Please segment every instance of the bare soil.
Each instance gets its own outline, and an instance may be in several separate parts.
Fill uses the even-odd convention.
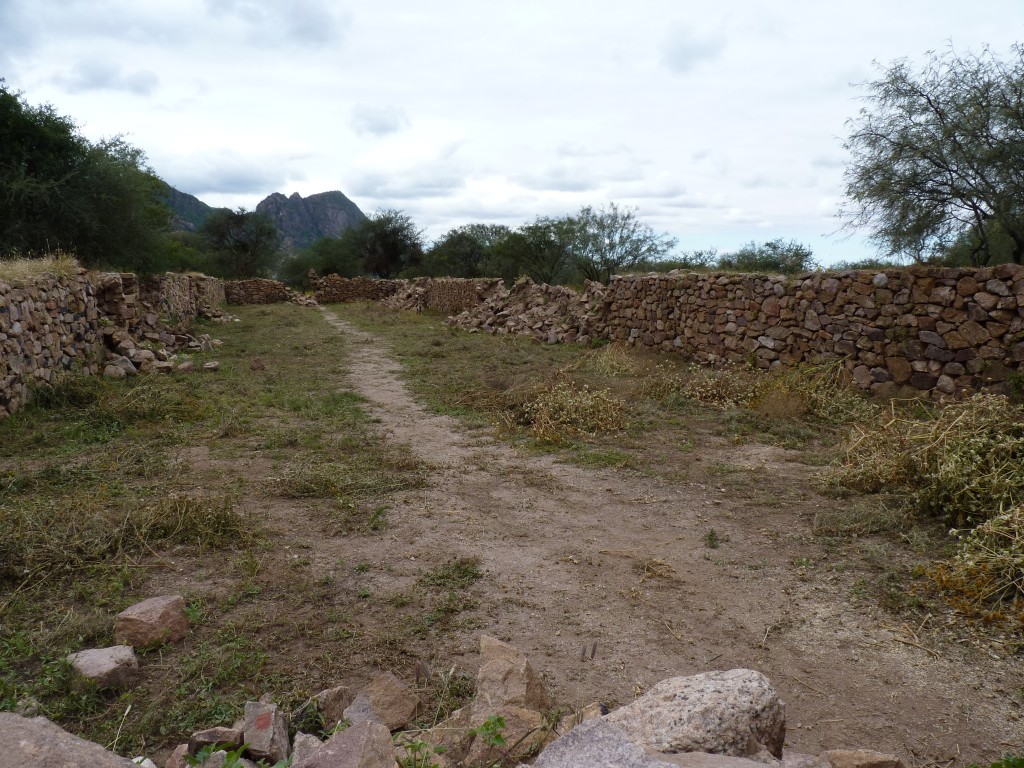
[[[410,396],[384,343],[323,310],[330,324],[352,343],[347,384],[365,396],[387,434],[412,446],[433,468],[428,488],[398,494],[386,537],[360,540],[361,558],[381,564],[393,584],[411,583],[423,569],[457,557],[479,556],[487,573],[474,592],[485,613],[477,628],[457,632],[449,648],[433,650],[439,665],[455,661],[471,669],[480,630],[521,647],[541,672],[561,705],[620,704],[664,678],[716,669],[754,668],[768,675],[787,705],[787,748],[808,754],[834,748],[869,748],[897,754],[913,766],[988,759],[1024,747],[1024,722],[1019,704],[1024,675],[1021,659],[968,640],[957,643],[925,626],[911,626],[854,595],[854,575],[814,567],[834,556],[811,533],[815,512],[846,502],[821,496],[810,481],[814,468],[792,461],[788,451],[768,446],[733,446],[722,440],[696,457],[706,466],[718,462],[744,481],[708,472],[705,481],[674,484],[633,471],[583,468],[528,453],[426,410]],[[314,538],[310,557],[325,565],[337,556],[335,541]],[[712,528],[720,545],[709,546]]]

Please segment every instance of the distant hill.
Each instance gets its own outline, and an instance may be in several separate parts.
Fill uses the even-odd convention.
[[[282,193],[273,193],[258,204],[255,210],[269,216],[282,234],[282,246],[288,250],[299,250],[307,247],[322,237],[336,237],[345,229],[361,222],[366,218],[362,211],[340,191],[329,191],[302,198],[297,192],[286,198]]]
[[[279,192],[271,194],[256,206],[256,212],[265,214],[274,222],[281,234],[283,248],[287,250],[299,250],[324,237],[337,237],[347,228],[363,221],[366,217],[356,204],[339,191],[330,191],[303,197],[296,192],[287,197]],[[172,229],[179,231],[196,231],[216,209],[189,194],[166,185],[162,195],[172,212]]]

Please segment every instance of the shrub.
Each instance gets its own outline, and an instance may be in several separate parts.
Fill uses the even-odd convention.
[[[923,419],[892,410],[866,425],[856,425],[844,462],[833,469],[828,478],[829,483],[863,492],[894,491],[908,494],[915,510],[960,527],[978,524],[997,514],[998,510],[1024,503],[1024,408],[1015,405],[1001,395],[979,394],[964,402],[952,404]]]
[[[575,434],[593,435],[599,432],[615,431],[625,427],[624,402],[613,397],[607,390],[591,390],[588,385],[579,386],[569,378],[560,378],[555,384],[512,396],[504,415],[506,423],[510,426],[527,427],[530,434],[543,442],[558,443]]]

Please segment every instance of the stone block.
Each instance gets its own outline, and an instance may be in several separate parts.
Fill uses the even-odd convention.
[[[131,687],[137,683],[140,675],[138,660],[132,648],[124,644],[110,647],[98,649],[88,649],[71,654],[66,658],[80,678],[91,682],[102,688],[119,689]]]
[[[114,637],[118,643],[139,648],[146,648],[166,643],[178,642],[188,636],[189,622],[186,616],[184,598],[178,594],[149,598],[126,609],[116,616],[114,624]]]

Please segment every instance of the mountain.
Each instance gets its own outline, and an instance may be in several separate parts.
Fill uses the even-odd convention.
[[[366,218],[360,209],[340,191],[330,191],[311,195],[303,199],[297,192],[286,198],[282,193],[273,193],[258,204],[255,210],[270,217],[282,234],[282,247],[287,250],[299,250],[307,247],[322,237],[336,237],[345,229],[361,222]]]
[[[266,214],[274,223],[281,234],[282,249],[294,251],[307,247],[322,237],[337,237],[347,228],[363,221],[366,217],[358,207],[340,191],[329,191],[311,195],[305,198],[295,193],[288,197],[280,193],[272,193],[255,207],[256,212]],[[166,185],[160,194],[172,212],[171,229],[178,231],[196,231],[216,209],[189,194]]]

